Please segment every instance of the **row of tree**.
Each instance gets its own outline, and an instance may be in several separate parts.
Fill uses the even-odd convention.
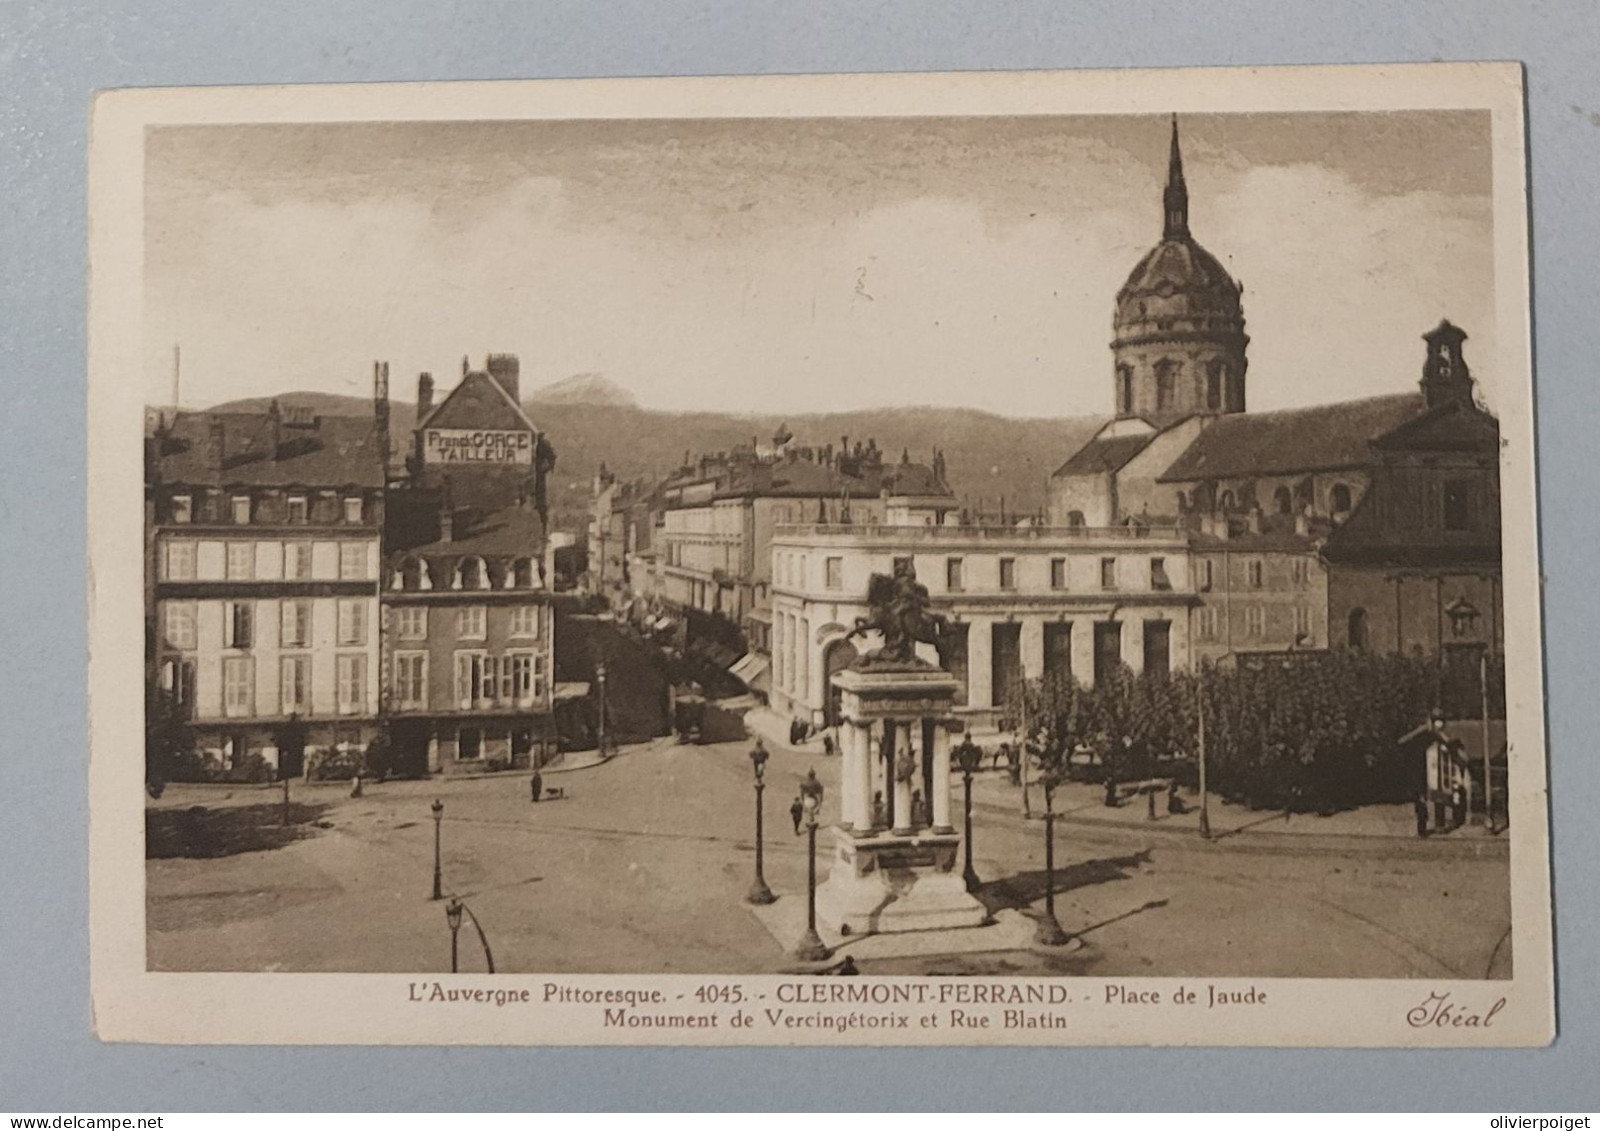
[[[1136,675],[1125,666],[1088,688],[1069,676],[1014,682],[1004,700],[1003,725],[1022,736],[1038,764],[1074,777],[1127,782],[1161,776],[1195,786],[1200,745],[1204,741],[1209,788],[1223,798],[1259,808],[1325,812],[1408,799],[1415,792],[1416,758],[1399,745],[1400,738],[1424,722],[1439,705],[1447,677],[1436,659],[1341,651],[1243,659],[1227,666],[1206,666],[1196,673]],[[1491,661],[1488,684],[1490,715],[1503,718],[1504,661]]]

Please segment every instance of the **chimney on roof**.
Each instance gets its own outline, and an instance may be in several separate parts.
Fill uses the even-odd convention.
[[[520,364],[517,355],[509,353],[493,353],[488,355],[486,363],[487,372],[515,402],[520,404],[519,379]]]
[[[207,466],[212,472],[220,474],[224,467],[226,456],[226,424],[219,416],[210,417],[207,444]]]
[[[375,362],[374,373],[374,423],[383,478],[386,485],[389,475],[390,431],[389,376],[389,364],[385,362]]]
[[[268,458],[275,462],[279,457],[282,446],[282,412],[278,401],[275,397],[270,403],[266,415],[268,434]]]
[[[434,381],[430,372],[423,372],[419,374],[417,386],[417,418],[419,423],[433,409]]]

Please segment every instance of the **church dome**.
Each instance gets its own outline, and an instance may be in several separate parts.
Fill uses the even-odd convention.
[[[1188,225],[1188,199],[1176,119],[1173,121],[1167,184],[1163,191],[1163,239],[1140,259],[1117,294],[1113,326],[1114,398],[1117,415],[1167,420],[1193,413],[1244,412],[1247,336],[1239,286],[1220,261],[1194,241]]]
[[[1119,337],[1169,331],[1242,331],[1242,309],[1240,289],[1219,261],[1191,238],[1164,239],[1140,260],[1117,295],[1114,327]]]

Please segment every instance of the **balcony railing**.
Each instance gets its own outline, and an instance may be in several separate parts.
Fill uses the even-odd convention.
[[[786,524],[776,527],[775,536],[779,538],[801,536],[870,538],[899,543],[920,541],[937,542],[969,542],[974,541],[1020,543],[1037,542],[1058,543],[1182,541],[1188,532],[1178,525],[1123,525],[1107,527],[1072,526],[1036,526],[1016,527],[915,524],[864,524]]]

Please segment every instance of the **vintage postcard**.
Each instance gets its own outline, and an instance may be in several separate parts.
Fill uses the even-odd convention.
[[[1555,1035],[1542,701],[1522,78],[1514,64],[672,79],[125,91],[103,94],[92,114],[90,419],[92,972],[96,1030],[104,1039],[191,1043],[1534,1045]]]

